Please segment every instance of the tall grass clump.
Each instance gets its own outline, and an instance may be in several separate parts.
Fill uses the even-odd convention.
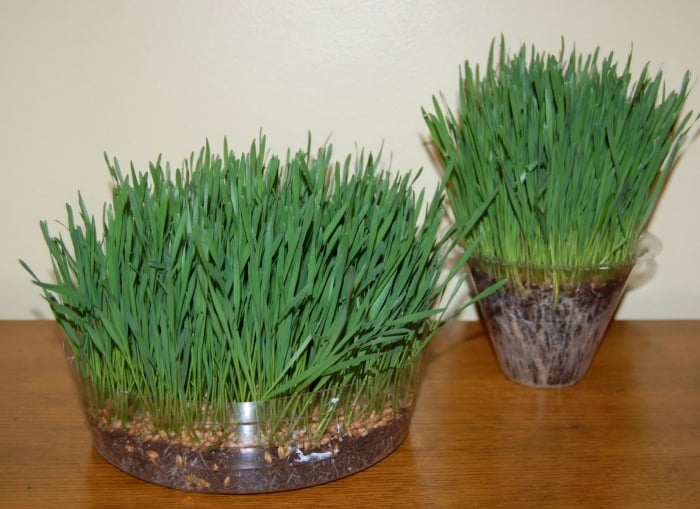
[[[689,128],[691,113],[681,115],[689,90],[689,73],[684,76],[679,91],[666,92],[661,71],[653,76],[646,65],[635,80],[631,70],[631,52],[623,68],[619,68],[612,53],[601,61],[598,50],[588,55],[562,49],[558,56],[526,49],[525,44],[514,54],[507,52],[503,37],[497,55],[492,44],[484,72],[467,61],[460,76],[459,103],[455,112],[433,97],[434,112],[422,112],[449,179],[447,191],[457,222],[469,219],[485,200],[495,195],[478,224],[465,237],[468,244],[479,238],[475,253],[478,257],[513,263],[505,275],[518,283],[525,264],[541,267],[578,268],[631,263],[634,258],[637,244],[671,172]],[[563,284],[564,271],[551,270],[546,277]]]
[[[465,233],[456,226],[440,234],[443,207],[440,188],[431,201],[413,191],[414,175],[393,176],[379,169],[378,159],[363,153],[333,163],[331,146],[288,153],[285,160],[267,154],[263,136],[245,153],[237,155],[224,144],[223,156],[213,154],[208,144],[174,172],[159,159],[145,172],[122,172],[117,161],[105,158],[114,184],[111,203],[103,209],[100,228],[80,198],[77,211],[67,204],[66,234],[54,236],[44,221],[40,227],[49,250],[56,282],[42,281],[22,262],[42,291],[65,336],[81,378],[94,388],[96,400],[109,401],[110,411],[118,414],[121,394],[125,406],[138,397],[156,420],[186,420],[188,409],[240,402],[292,398],[349,385],[411,364],[441,325],[445,308],[436,306],[451,281],[458,277],[466,256],[448,273],[443,272],[450,249]]]

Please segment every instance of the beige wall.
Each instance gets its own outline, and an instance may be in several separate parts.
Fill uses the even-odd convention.
[[[663,68],[669,86],[676,87],[686,69],[700,78],[700,30],[700,2],[693,0],[503,1],[279,1],[108,1],[0,0],[0,150],[2,178],[0,193],[0,318],[49,317],[48,309],[16,260],[23,257],[44,278],[50,274],[49,259],[38,228],[39,219],[64,219],[64,203],[75,203],[78,189],[96,214],[108,196],[108,177],[102,158],[103,151],[140,166],[160,154],[177,164],[208,137],[217,148],[225,135],[238,151],[246,148],[262,127],[274,151],[303,146],[309,129],[319,144],[330,135],[338,154],[354,151],[355,144],[375,150],[382,144],[395,170],[426,167],[421,185],[434,186],[436,175],[421,142],[426,135],[419,109],[441,90],[451,97],[456,93],[458,68],[465,58],[482,61],[492,38],[503,33],[512,46],[534,43],[541,49],[558,50],[562,36],[583,51],[599,46],[623,57],[633,44],[636,68],[649,61],[654,69]],[[627,294],[618,318],[700,318],[700,233],[700,140],[688,148],[672,179],[650,227],[665,243],[653,278]],[[700,91],[695,86],[688,107],[700,112]]]

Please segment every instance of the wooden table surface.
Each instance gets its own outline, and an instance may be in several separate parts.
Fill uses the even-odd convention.
[[[636,321],[612,323],[585,381],[566,389],[530,389],[509,381],[501,375],[489,345],[477,322],[456,322],[448,324],[430,346],[426,357],[425,372],[408,439],[392,455],[369,469],[333,483],[290,492],[259,495],[205,495],[176,491],[137,480],[109,465],[94,450],[80,410],[78,394],[63,356],[60,331],[51,321],[0,321],[0,507],[140,508],[301,507],[480,507],[700,508],[700,321]]]

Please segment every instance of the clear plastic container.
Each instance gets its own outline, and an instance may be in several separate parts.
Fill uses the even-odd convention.
[[[89,382],[81,381],[88,424],[96,448],[105,459],[118,468],[142,480],[181,490],[214,493],[259,493],[297,489],[329,482],[363,470],[384,458],[396,449],[407,435],[420,378],[420,359],[415,359],[405,366],[338,389],[313,392],[294,397],[258,402],[244,402],[213,405],[168,403],[163,405],[167,412],[160,412],[158,406],[135,395],[99,395]]]
[[[477,291],[482,291],[501,279],[504,274],[519,274],[518,281],[510,280],[496,292],[479,302],[479,308],[501,370],[511,380],[530,387],[563,387],[573,385],[584,378],[619,303],[633,269],[649,262],[662,249],[657,237],[647,234],[640,240],[637,256],[630,262],[612,266],[588,267],[581,268],[547,267],[525,264],[508,263],[491,259],[472,258],[469,263],[472,282]]]

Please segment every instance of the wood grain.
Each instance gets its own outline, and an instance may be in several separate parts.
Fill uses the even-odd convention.
[[[585,381],[566,389],[531,389],[511,383],[501,375],[488,342],[477,322],[450,322],[428,348],[420,394],[408,438],[396,452],[370,469],[334,483],[292,492],[245,496],[200,495],[172,490],[136,480],[109,465],[93,450],[81,412],[76,388],[62,354],[62,335],[51,321],[0,321],[0,477],[0,507],[19,508],[31,507],[112,508],[128,507],[211,508],[239,505],[249,507],[495,507],[688,508],[700,505],[700,321],[645,321],[613,323]]]

